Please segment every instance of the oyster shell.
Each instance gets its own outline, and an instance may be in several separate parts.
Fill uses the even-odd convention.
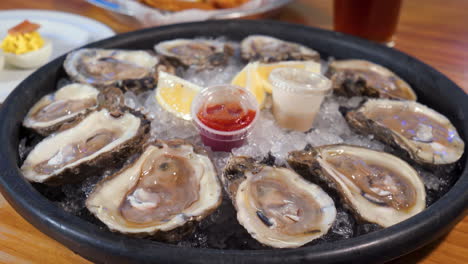
[[[154,48],[158,54],[163,56],[185,66],[194,66],[200,68],[209,68],[221,66],[226,64],[229,58],[233,53],[232,47],[228,44],[214,40],[192,39],[173,39],[175,40],[163,41],[157,44],[156,44]]]
[[[425,165],[441,165],[454,163],[461,158],[464,151],[464,142],[460,137],[456,129],[446,117],[439,113],[421,104],[411,101],[396,101],[381,99],[373,99],[367,101],[357,109],[346,114],[346,119],[350,125],[358,131],[365,134],[373,134],[377,139],[404,151],[416,162]]]
[[[81,119],[97,108],[98,104],[97,98],[100,91],[91,86],[84,84],[73,83],[65,86],[54,92],[43,97],[30,109],[23,122],[23,126],[33,129],[42,135],[47,135],[55,131],[66,123],[70,123]]]
[[[22,173],[27,180],[52,185],[77,182],[93,174],[99,173],[103,170],[116,166],[125,158],[140,150],[141,144],[145,139],[149,129],[149,123],[130,113],[125,113],[115,118],[105,109],[100,111],[93,112],[77,125],[69,129],[53,134],[39,142],[27,156],[21,168]]]
[[[157,57],[145,51],[120,50],[112,49],[79,49],[68,54],[65,60],[64,65],[65,70],[70,77],[74,80],[81,83],[86,83],[98,86],[105,86],[118,83],[125,80],[129,83],[129,80],[145,80],[145,85],[149,88],[153,88],[155,83],[154,77],[155,69],[159,61]]]
[[[293,248],[301,246],[327,233],[336,218],[336,210],[333,200],[318,186],[307,181],[290,169],[272,167],[260,164],[251,158],[243,157],[232,157],[225,169],[222,180],[226,190],[230,196],[237,211],[237,218],[240,224],[260,243],[277,248]]]
[[[121,89],[123,92],[130,91],[137,95],[147,91],[156,87],[159,78],[160,72],[164,72],[169,73],[175,75],[176,73],[176,67],[168,60],[162,56],[157,56],[159,62],[154,69],[154,73],[153,73],[152,77],[149,77],[138,80],[123,80],[117,87]]]
[[[332,80],[333,85],[333,89],[336,94],[350,97],[353,96],[364,96],[386,98],[395,99],[414,100],[418,99],[416,95],[409,84],[388,69],[380,65],[364,60],[350,59],[352,60],[338,60],[330,63],[326,75],[328,77]]]
[[[305,151],[295,151],[290,153],[288,159],[289,165],[303,175],[308,175],[310,180],[317,182],[326,182],[342,196],[344,202],[362,219],[386,227],[396,224],[424,210],[426,195],[424,185],[417,172],[407,163],[393,155],[360,147],[345,145],[330,145],[313,148]]]
[[[260,35],[250,35],[241,41],[241,55],[243,59],[250,61],[258,61],[267,63],[270,62],[275,62],[291,60],[311,60],[319,62],[320,60],[320,54],[314,50],[299,44],[285,41],[268,36]]]
[[[196,221],[200,221],[212,212],[220,205],[222,192],[214,166],[204,152],[181,140],[158,141],[146,145],[144,151],[139,158],[115,174],[101,181],[90,195],[86,202],[87,209],[112,230],[127,234],[143,236],[148,235],[155,235],[167,240],[177,239],[181,229]]]

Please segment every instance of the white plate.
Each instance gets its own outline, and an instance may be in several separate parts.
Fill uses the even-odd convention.
[[[107,26],[99,22],[92,19],[77,15],[63,12],[39,10],[27,10],[18,10],[0,11],[0,41],[6,36],[8,29],[12,27],[26,19],[30,21],[41,25],[39,31],[42,36],[52,41],[53,47],[53,52],[51,60],[73,49],[92,42],[113,36],[115,32]],[[0,102],[3,102],[8,95],[17,85],[35,70],[24,70],[5,65],[4,69],[0,71]]]

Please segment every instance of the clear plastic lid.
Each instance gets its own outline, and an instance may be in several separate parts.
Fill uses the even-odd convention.
[[[284,67],[275,69],[270,73],[269,78],[270,83],[276,88],[280,89],[287,92],[296,93],[309,94],[324,95],[328,93],[331,89],[331,81],[323,75],[312,72],[306,70],[295,68],[290,68]]]
[[[241,87],[228,84],[220,85],[208,87],[204,89],[196,96],[192,102],[191,111],[192,118],[195,124],[201,131],[201,132],[206,131],[211,134],[226,136],[233,136],[239,134],[239,135],[250,131],[253,125],[258,118],[259,112],[259,105],[254,95],[249,91]],[[225,131],[219,130],[209,127],[200,120],[198,116],[199,113],[209,115],[210,108],[216,105],[226,105],[234,102],[239,108],[238,110],[245,114],[250,110],[255,111],[255,116],[251,122],[241,129],[230,131]]]

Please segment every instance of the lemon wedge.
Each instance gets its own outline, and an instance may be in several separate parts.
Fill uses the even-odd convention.
[[[197,94],[202,90],[202,87],[171,74],[161,71],[160,70],[158,81],[155,98],[162,108],[180,118],[187,120],[191,120],[191,105],[192,101]]]
[[[257,62],[253,62],[248,64],[235,76],[231,82],[231,84],[243,87],[247,89],[253,93],[257,100],[260,107],[262,107],[264,103],[266,95],[261,81],[258,77],[257,70],[259,63]]]
[[[271,71],[277,68],[285,67],[289,67],[303,69],[312,72],[316,73],[320,73],[321,68],[320,63],[313,61],[282,61],[284,62],[271,63],[267,64],[261,63],[257,66],[256,71],[258,80],[261,84],[266,92],[272,94],[272,86],[269,81],[268,78]]]

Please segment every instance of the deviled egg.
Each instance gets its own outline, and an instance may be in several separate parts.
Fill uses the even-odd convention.
[[[46,63],[49,59],[52,53],[52,42],[42,37],[37,30],[41,27],[39,24],[32,23],[26,20],[7,31],[8,35],[2,40],[1,47],[4,52],[5,62],[14,66],[27,69],[32,68],[36,68]]]

